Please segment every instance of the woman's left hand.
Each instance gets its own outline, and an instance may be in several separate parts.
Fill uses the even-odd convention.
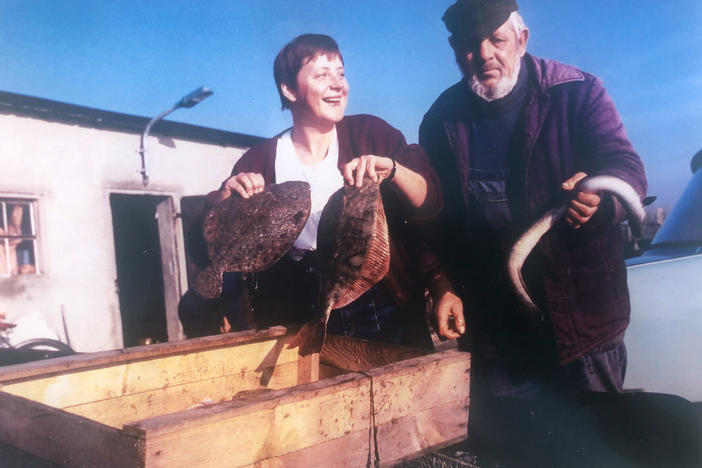
[[[391,158],[373,155],[363,155],[352,160],[343,167],[342,174],[347,184],[362,187],[364,176],[368,177],[375,182],[380,182],[390,176],[394,164]]]

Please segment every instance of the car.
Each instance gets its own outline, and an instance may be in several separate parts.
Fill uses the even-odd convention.
[[[675,394],[694,402],[702,402],[702,284],[700,280],[702,276],[702,149],[692,158],[691,167],[693,175],[677,203],[649,245],[641,255],[627,260],[627,274],[631,306],[631,321],[625,337],[628,354],[628,366],[624,385],[626,389]]]

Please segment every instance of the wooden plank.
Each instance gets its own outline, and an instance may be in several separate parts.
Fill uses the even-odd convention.
[[[288,363],[270,369],[271,373],[264,380],[260,372],[248,371],[244,375],[238,374],[230,375],[173,386],[167,386],[147,392],[135,393],[113,398],[64,407],[62,408],[71,413],[87,417],[116,428],[121,428],[124,424],[161,415],[187,410],[196,406],[205,406],[232,400],[240,393],[266,388],[277,389],[294,386],[300,380],[297,363]],[[309,373],[304,378],[309,378]]]
[[[304,356],[298,356],[297,367],[297,383],[298,385],[316,381],[319,380],[320,370],[320,358],[318,353],[314,353]]]
[[[130,424],[124,429],[131,428],[153,436],[216,422],[248,412],[264,410],[283,405],[294,405],[311,398],[320,398],[335,394],[339,391],[344,391],[350,386],[360,387],[359,381],[364,381],[366,386],[368,377],[374,377],[376,382],[376,411],[385,408],[386,418],[392,419],[392,408],[402,409],[409,402],[415,402],[414,407],[419,408],[423,405],[430,408],[433,401],[445,401],[468,397],[468,389],[470,362],[470,354],[453,350],[420,357],[384,366],[361,373],[351,373],[300,386],[263,393],[251,393],[247,397],[228,404],[215,405],[202,410],[198,413],[181,413],[161,416]],[[402,405],[393,405],[385,401],[401,396]],[[413,388],[412,384],[422,384],[422,395],[413,396],[419,388]],[[442,382],[446,382],[442,389],[438,388]],[[447,374],[437,379],[436,374]]]
[[[467,437],[467,430],[469,401],[466,397],[461,399],[447,402],[419,412],[410,414],[378,425],[378,433],[377,438],[381,465],[390,466],[404,458],[423,452],[463,440]]]
[[[319,379],[325,379],[330,378],[347,373],[345,370],[320,362],[319,369]]]
[[[377,426],[377,436],[379,451],[380,466],[393,466],[401,460],[415,457],[422,452],[459,442],[466,439],[468,410],[465,400],[461,399],[443,404],[422,412],[408,415]],[[259,461],[245,467],[250,468],[298,467],[305,468],[312,466],[325,466],[342,468],[365,467],[370,453],[372,465],[375,460],[374,442],[369,437],[369,427],[323,443],[293,452]]]
[[[434,352],[440,352],[450,350],[454,350],[458,349],[458,344],[457,340],[445,340],[437,339],[434,345]]]
[[[167,335],[169,341],[183,340],[184,336],[181,324],[178,315],[178,305],[181,295],[177,266],[176,237],[176,220],[172,197],[166,197],[164,201],[159,202],[156,208],[156,214],[158,230],[163,283]]]
[[[0,392],[0,441],[14,446],[27,452],[60,464],[76,467],[143,467],[143,442],[137,438],[126,435],[115,429],[82,417],[73,415],[30,400]]]
[[[320,364],[318,354],[299,360],[296,349],[288,350],[286,344],[291,334],[282,326],[273,335],[249,334],[244,338],[235,335],[233,347],[228,347],[220,337],[207,337],[204,346],[171,348],[175,343],[164,344],[162,356],[134,353],[129,360],[100,355],[96,364],[71,361],[67,375],[78,376],[71,380],[56,374],[47,379],[33,375],[34,369],[6,373],[2,390],[29,386],[32,379],[53,382],[52,398],[69,402],[72,397],[57,396],[66,393],[81,393],[96,381],[108,381],[112,394],[103,388],[95,393],[104,397],[93,403],[79,402],[68,410],[89,416],[100,414],[100,421],[109,421],[114,427],[0,392],[0,403],[9,398],[16,400],[0,413],[0,428],[24,434],[23,426],[32,427],[28,436],[6,441],[35,454],[20,444],[45,446],[38,442],[53,436],[34,424],[48,418],[55,429],[68,424],[74,428],[50,443],[48,451],[55,460],[90,460],[89,466],[107,466],[99,452],[116,452],[120,466],[138,466],[142,457],[149,466],[289,466],[306,466],[329,459],[332,466],[356,466],[356,455],[348,465],[340,464],[344,453],[367,453],[372,404],[383,464],[455,438],[466,432],[470,354],[451,350],[374,367],[379,362],[401,359],[421,351],[369,342],[353,345],[346,337],[332,338],[326,355],[337,364],[364,370],[319,381],[312,381],[321,375],[340,371],[326,364]],[[222,402],[189,409],[207,397],[218,402],[209,393],[217,394]],[[295,465],[296,453],[309,451],[305,464]],[[283,383],[309,382],[291,388],[267,390]],[[7,422],[23,410],[30,416],[17,418],[19,426]],[[78,439],[80,457],[68,453]],[[249,362],[242,371],[240,360]],[[58,368],[54,363],[49,368],[55,373]],[[122,371],[113,375],[102,371]],[[114,428],[125,423],[123,431]]]
[[[359,371],[428,354],[430,351],[396,345],[358,339],[340,335],[328,334],[320,354],[321,362],[349,371]]]
[[[152,436],[156,436],[215,423],[252,412],[274,409],[282,404],[292,404],[303,402],[307,399],[316,397],[323,398],[336,395],[340,391],[344,391],[362,386],[368,380],[365,376],[354,373],[350,373],[324,380],[290,388],[277,390],[262,390],[247,392],[243,392],[230,402],[199,409],[197,413],[188,412],[165,415],[135,422],[124,427],[126,431],[134,431],[138,434],[148,434]]]
[[[285,336],[289,329],[280,325],[262,330],[252,330],[185,340],[178,342],[162,343],[150,345],[92,353],[88,353],[10,366],[0,367],[0,384],[40,376],[60,374],[69,371],[156,358],[162,358],[172,355],[204,351],[211,348],[230,347],[235,345],[258,341],[263,341]],[[295,329],[290,329],[291,334]]]
[[[236,466],[249,464],[278,454],[297,450],[330,438],[335,438],[368,426],[368,402],[369,378],[356,374],[349,374],[285,390],[254,392],[234,401],[192,411],[162,416],[125,426],[125,431],[131,435],[143,437],[146,441],[145,454],[148,466]]]
[[[443,401],[467,400],[469,396],[470,368],[470,354],[465,352],[450,350],[363,371],[363,374],[373,378],[375,416],[377,424],[382,424],[407,414],[417,413],[430,408]]]
[[[344,375],[335,378],[282,390],[267,392],[254,392],[241,400],[216,405],[193,412],[184,412],[154,418],[125,426],[126,431],[144,437],[147,464],[157,466],[174,466],[177,462],[189,466],[237,466],[250,464],[328,442],[367,428],[370,423],[370,384],[373,377],[375,421],[379,426],[456,401],[467,407],[469,355],[455,351],[447,352],[416,358],[364,372]],[[188,439],[187,447],[181,443]]]
[[[169,387],[236,374],[245,375],[249,372],[258,372],[261,376],[262,386],[266,386],[275,366],[298,361],[298,352],[287,347],[287,337],[273,339],[240,343],[226,347],[209,348],[199,352],[191,352],[122,363],[113,362],[101,367],[85,368],[44,378],[24,379],[4,384],[1,390],[60,408]]]

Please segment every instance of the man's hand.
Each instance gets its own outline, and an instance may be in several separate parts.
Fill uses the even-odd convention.
[[[363,180],[366,175],[375,182],[380,182],[390,176],[394,164],[391,158],[372,155],[364,155],[352,160],[343,167],[342,174],[347,184],[362,187]]]
[[[601,201],[601,197],[596,193],[589,193],[578,191],[572,194],[572,198],[566,216],[566,222],[571,225],[574,229],[578,229],[590,220],[597,210]],[[566,191],[573,191],[579,181],[585,178],[587,174],[583,172],[578,172],[567,180],[562,183],[562,189]]]
[[[440,270],[435,272],[429,280],[429,288],[431,296],[434,302],[433,310],[436,322],[436,331],[440,337],[448,339],[455,339],[465,333],[466,327],[463,311],[463,304],[461,300],[454,292],[451,282],[445,272]]]
[[[212,192],[206,196],[209,203],[216,204],[230,197],[235,192],[247,199],[251,196],[264,190],[265,186],[265,181],[262,175],[257,173],[239,173],[227,179],[222,185],[218,191]]]
[[[445,291],[434,306],[434,311],[438,328],[437,333],[442,337],[449,339],[454,339],[458,338],[465,333],[465,321],[463,311],[463,305],[461,299],[451,291]]]

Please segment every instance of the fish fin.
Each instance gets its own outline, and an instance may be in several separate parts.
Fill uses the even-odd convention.
[[[320,352],[323,345],[326,333],[326,328],[322,322],[316,320],[305,323],[295,336],[290,340],[288,347],[290,348],[299,347],[299,354],[303,356]]]
[[[331,310],[331,305],[326,308],[323,315],[304,324],[288,344],[288,348],[299,347],[299,354],[303,356],[320,352],[324,344],[326,333],[326,327]]]

